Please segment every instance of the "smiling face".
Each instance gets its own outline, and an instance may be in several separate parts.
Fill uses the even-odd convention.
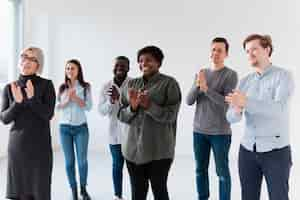
[[[212,62],[216,65],[220,65],[224,64],[224,62],[225,60],[228,55],[228,52],[227,54],[225,43],[221,42],[215,42],[211,44],[211,52],[210,57]]]
[[[72,81],[77,80],[78,76],[78,66],[76,64],[69,62],[68,64],[67,62],[65,69],[65,73],[66,77]]]
[[[265,48],[260,44],[260,40],[259,39],[255,39],[250,41],[245,44],[245,49],[247,56],[248,60],[253,67],[257,67],[261,65],[261,63],[264,63],[268,61],[270,52],[270,48],[269,47]]]
[[[23,51],[20,57],[19,63],[20,73],[23,75],[32,75],[36,73],[37,73],[38,69],[39,69],[39,65],[36,52],[32,50],[26,49],[28,50]]]
[[[127,61],[124,59],[116,59],[115,62],[113,71],[116,78],[118,79],[122,79],[126,77],[129,70],[129,66]]]
[[[139,67],[143,74],[143,76],[148,78],[152,76],[158,72],[160,67],[160,62],[155,59],[150,53],[146,53],[139,56],[138,61]]]

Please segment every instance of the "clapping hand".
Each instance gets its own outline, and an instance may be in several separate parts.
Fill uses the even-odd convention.
[[[120,96],[119,92],[115,86],[113,84],[108,90],[107,92],[110,97],[110,102],[113,104],[118,101]]]
[[[128,94],[129,96],[129,102],[132,110],[135,111],[137,110],[139,105],[140,101],[138,97],[138,91],[133,88],[129,88]]]
[[[69,88],[67,93],[68,99],[74,101],[76,97],[76,92],[75,88]]]
[[[84,107],[86,105],[84,100],[82,100],[78,95],[77,97],[76,90],[75,88],[69,88],[68,92],[69,100],[74,102],[78,104],[80,108],[81,106],[81,108]]]
[[[207,80],[206,79],[204,70],[200,70],[200,71],[197,75],[196,85],[198,86],[201,91],[206,92],[207,92],[208,88],[207,84]]]
[[[20,103],[23,101],[23,95],[21,89],[22,88],[15,83],[17,82],[14,82],[10,84],[11,88],[11,90],[13,97],[15,101],[15,102]]]
[[[34,87],[31,80],[29,80],[26,82],[26,86],[25,91],[28,99],[31,99],[34,95]]]
[[[150,102],[148,90],[143,90],[145,91],[140,91],[138,94],[138,98],[140,102],[141,107],[142,107],[147,110],[150,106],[151,102]]]
[[[147,109],[150,107],[151,103],[149,96],[149,94],[148,90],[139,90],[139,91],[135,89],[131,88],[129,90],[129,97],[130,105],[133,111],[136,111],[139,106],[146,110]]]
[[[228,94],[225,98],[225,101],[233,107],[236,113],[241,113],[243,109],[246,105],[247,101],[247,95],[238,90],[234,90],[233,92]]]

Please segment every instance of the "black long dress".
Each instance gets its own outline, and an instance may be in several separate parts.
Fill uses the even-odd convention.
[[[32,195],[37,200],[51,200],[51,186],[52,162],[52,151],[50,131],[50,121],[54,113],[55,101],[55,90],[51,81],[40,77],[36,75],[32,75],[28,76],[20,76],[16,83],[21,86],[24,99],[22,103],[15,103],[9,84],[5,86],[2,97],[2,103],[0,117],[1,121],[5,124],[12,124],[10,131],[8,150],[7,196],[8,199],[16,199],[23,195]],[[34,96],[30,99],[27,98],[25,94],[26,81],[30,79],[32,81],[34,88]]]

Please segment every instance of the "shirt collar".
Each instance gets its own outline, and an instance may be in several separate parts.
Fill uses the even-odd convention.
[[[258,78],[262,78],[271,72],[273,68],[274,68],[272,64],[270,64],[270,65],[266,67],[264,71],[260,74],[257,72],[255,73]]]
[[[111,80],[111,85],[113,85],[117,87],[119,89],[124,87],[130,79],[127,75],[124,81],[123,81],[120,87],[114,82],[114,79]]]
[[[142,78],[144,82],[144,83],[148,84],[149,83],[155,82],[159,79],[160,75],[160,72],[158,72],[155,74],[147,80],[143,77]]]

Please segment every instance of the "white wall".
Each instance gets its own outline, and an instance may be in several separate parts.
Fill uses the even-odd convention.
[[[242,76],[251,70],[247,63],[241,44],[243,40],[248,34],[256,32],[269,34],[273,37],[275,48],[272,62],[292,70],[295,74],[300,72],[296,62],[297,50],[296,34],[300,31],[296,28],[299,23],[296,19],[296,0],[282,1],[252,1],[247,7],[243,1],[232,1],[228,2],[212,1],[203,2],[199,1],[138,1],[121,2],[117,1],[99,1],[95,0],[83,1],[66,0],[62,1],[55,0],[49,1],[27,0],[25,7],[25,44],[36,44],[43,47],[47,53],[48,77],[52,78],[57,86],[63,79],[63,70],[65,61],[70,58],[79,58],[84,66],[86,79],[92,83],[95,104],[94,109],[89,115],[89,123],[91,131],[91,149],[102,149],[106,146],[107,120],[97,114],[96,107],[100,85],[113,76],[111,72],[113,58],[119,55],[127,55],[132,62],[130,75],[135,76],[139,74],[136,62],[136,53],[139,48],[149,44],[157,45],[162,48],[166,56],[162,71],[173,75],[179,80],[184,98],[190,87],[193,75],[201,65],[208,65],[209,46],[211,39],[216,36],[222,36],[227,37],[231,45],[230,54],[227,64],[237,70]],[[177,153],[191,154],[192,150],[191,145],[192,122],[194,108],[186,106],[183,100],[179,118],[178,139]],[[234,125],[234,144],[238,143],[242,126]],[[296,134],[296,123],[293,123],[293,139]],[[232,151],[236,152],[238,146],[233,146]]]
[[[2,92],[6,84],[7,80],[11,80],[15,78],[15,69],[10,67],[14,65],[15,59],[13,55],[17,46],[17,42],[19,39],[15,33],[18,28],[18,19],[19,13],[17,13],[17,3],[13,1],[1,1],[0,4],[1,8],[0,9],[0,25],[1,23],[0,32],[0,41],[2,49],[0,57],[0,68],[1,72],[0,83],[0,96],[2,96]],[[0,122],[0,132],[1,136],[0,145],[0,158],[7,156],[7,147],[9,135],[8,133],[9,127],[4,125]],[[0,104],[1,106],[1,99]]]
[[[124,55],[129,57],[131,61],[131,77],[139,74],[136,62],[136,51],[146,45],[153,44],[162,48],[166,58],[161,70],[176,77],[180,84],[184,98],[190,88],[194,74],[200,66],[207,65],[211,38],[218,36],[227,37],[231,45],[229,58],[226,64],[238,71],[241,77],[251,70],[242,47],[242,41],[249,33],[267,33],[271,35],[276,49],[273,55],[273,63],[293,71],[297,88],[292,109],[292,128],[291,137],[295,167],[293,173],[300,165],[299,124],[296,118],[300,108],[296,103],[300,100],[299,86],[300,82],[296,75],[300,74],[298,58],[300,50],[299,39],[300,29],[299,14],[295,12],[300,6],[296,0],[278,1],[264,0],[266,1],[255,0],[248,2],[235,0],[231,1],[181,1],[167,0],[163,1],[155,0],[151,1],[135,0],[131,1],[67,0],[53,0],[49,1],[29,0],[24,0],[25,12],[25,45],[33,44],[42,47],[46,53],[46,77],[52,78],[57,88],[63,79],[64,64],[66,60],[74,57],[80,59],[83,64],[86,79],[92,83],[94,99],[94,110],[88,114],[91,137],[90,149],[102,151],[107,151],[107,119],[99,116],[96,107],[100,85],[112,77],[112,60],[119,55]],[[183,98],[181,110],[179,115],[177,153],[192,156],[192,125],[194,108],[186,106]],[[233,126],[233,141],[231,157],[236,160],[239,140],[243,129],[241,124]],[[55,146],[59,147],[56,117],[53,122],[53,133]],[[1,136],[0,146],[6,145],[7,138]],[[292,185],[296,184],[300,185],[299,181],[293,176]],[[0,132],[6,134],[7,130],[1,125]],[[296,199],[296,191],[293,190],[292,199]]]
[[[211,39],[216,36],[222,36],[227,37],[231,45],[230,54],[227,64],[237,70],[242,77],[252,69],[247,62],[241,43],[248,34],[256,32],[271,34],[276,49],[273,55],[273,63],[293,71],[297,87],[292,110],[292,131],[291,136],[293,147],[295,170],[300,164],[299,158],[300,152],[298,132],[300,128],[296,120],[296,115],[300,110],[296,102],[300,101],[299,86],[299,80],[297,76],[300,72],[297,57],[300,51],[299,41],[296,37],[300,32],[299,15],[295,13],[300,4],[296,0],[278,1],[268,0],[264,1],[254,0],[250,2],[238,1],[177,1],[171,0],[133,1],[66,0],[62,1],[54,0],[50,1],[29,0],[25,2],[25,45],[34,44],[42,47],[45,51],[47,56],[46,65],[46,76],[52,79],[57,87],[63,80],[64,64],[66,60],[74,57],[80,59],[83,64],[86,79],[92,83],[94,99],[94,109],[88,116],[91,135],[90,148],[102,151],[107,151],[107,119],[99,116],[96,107],[100,86],[106,81],[112,77],[112,64],[113,58],[119,55],[124,55],[129,57],[132,62],[130,75],[135,76],[139,74],[136,62],[136,51],[146,45],[152,44],[157,45],[163,49],[166,58],[161,71],[171,74],[177,78],[180,83],[184,99],[191,85],[194,74],[199,67],[208,63],[209,48]],[[194,107],[187,107],[183,99],[178,126],[177,154],[192,155],[192,126]],[[240,125],[233,125],[234,133],[231,157],[236,160],[239,140],[244,126]],[[56,118],[53,123],[54,145],[59,146]],[[296,178],[292,178],[292,184],[299,182]],[[293,191],[294,198],[297,191]]]

